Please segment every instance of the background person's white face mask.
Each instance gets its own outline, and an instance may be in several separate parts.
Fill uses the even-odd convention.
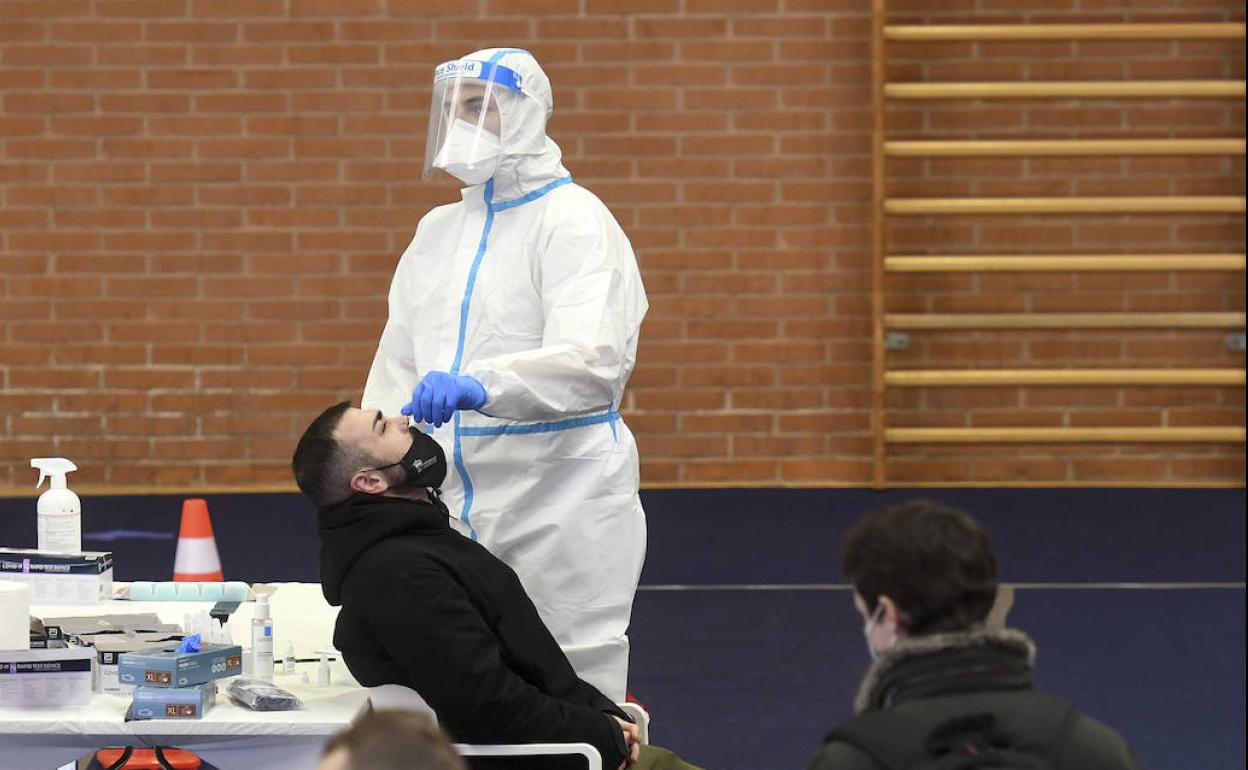
[[[502,153],[501,141],[492,132],[457,118],[449,131],[441,148],[434,160],[433,166],[441,169],[470,185],[481,184],[492,177],[500,164]]]
[[[864,626],[863,633],[870,658],[873,662],[879,659],[879,653],[877,653],[872,641],[872,634],[883,613],[884,609],[883,604],[877,604],[876,608]],[[890,648],[896,644],[897,638],[896,632],[894,633],[889,643]]]

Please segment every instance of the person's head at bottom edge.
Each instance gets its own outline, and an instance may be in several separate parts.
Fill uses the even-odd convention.
[[[369,712],[358,719],[350,726],[330,739],[325,748],[318,770],[468,770],[464,760],[458,755],[447,736],[428,715],[414,711],[389,709]]]

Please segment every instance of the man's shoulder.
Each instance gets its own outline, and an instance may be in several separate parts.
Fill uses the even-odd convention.
[[[460,200],[438,205],[426,212],[420,219],[420,226],[429,226],[449,217],[455,216],[458,212],[463,210],[465,206],[464,201]]]
[[[400,534],[381,540],[359,556],[352,572],[359,570],[369,574],[378,574],[389,580],[399,577],[406,579],[433,580],[454,575],[465,570],[471,570],[492,575],[496,572],[513,573],[509,567],[480,544],[453,530],[447,530],[438,533]]]
[[[541,227],[548,237],[559,239],[588,239],[597,240],[606,237],[608,241],[616,243],[622,242],[627,243],[627,236],[609,207],[591,191],[574,183],[570,183],[557,188],[545,197],[550,199],[544,208],[541,218]]]
[[[548,203],[556,203],[560,205],[547,205],[547,216],[563,217],[573,220],[584,217],[585,213],[590,211],[599,212],[609,212],[608,208],[599,197],[590,190],[573,181],[554,189],[547,195]]]
[[[1065,746],[1058,758],[1058,768],[1096,768],[1106,770],[1136,770],[1138,764],[1128,744],[1121,734],[1112,728],[1083,712],[1076,710],[1077,717]]]
[[[840,741],[831,741],[824,744],[808,765],[808,770],[877,770],[877,765],[868,755],[856,747],[846,742]]]
[[[1117,732],[1084,713],[1068,702],[1056,696],[1026,690],[1008,692],[974,693],[918,699],[894,707],[868,713],[843,723],[828,734],[825,744],[810,765],[810,770],[880,768],[867,747],[873,744],[890,746],[892,750],[905,751],[904,743],[918,752],[932,732],[949,721],[972,715],[990,714],[1013,732],[1020,732],[1028,744],[1049,746],[1055,751],[1053,758],[1058,769],[1095,767],[1101,770],[1134,770],[1137,766],[1125,741]]]
[[[398,579],[426,579],[444,571],[437,556],[437,548],[431,548],[430,538],[407,535],[397,535],[380,541],[361,553],[352,567],[350,576],[357,582],[372,586],[381,583],[391,583]]]

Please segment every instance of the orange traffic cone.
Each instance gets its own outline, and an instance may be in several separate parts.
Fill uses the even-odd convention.
[[[204,582],[223,581],[224,578],[206,501],[202,499],[185,499],[183,505],[179,537],[175,559],[173,580],[181,582]]]

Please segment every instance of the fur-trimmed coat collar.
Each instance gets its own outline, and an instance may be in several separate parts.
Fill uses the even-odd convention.
[[[997,676],[1004,686],[1030,686],[1030,673],[1034,666],[1036,647],[1034,641],[1023,632],[1011,629],[978,628],[965,632],[935,634],[905,638],[881,655],[868,669],[860,685],[854,704],[854,714],[860,713],[890,705],[908,682],[907,673],[924,671],[929,680],[934,675],[951,682],[964,675],[980,678]],[[940,660],[934,672],[924,665],[924,661],[934,661],[938,656]]]

